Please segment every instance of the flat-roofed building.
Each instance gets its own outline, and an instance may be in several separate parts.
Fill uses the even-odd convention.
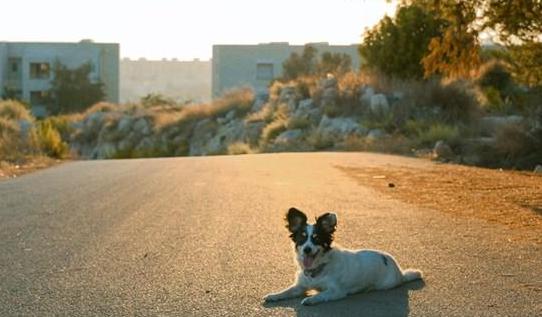
[[[95,43],[89,40],[84,40],[77,43],[31,42],[0,42],[0,96],[11,96],[24,101],[31,105],[33,113],[40,118],[48,114],[46,102],[51,80],[54,78],[54,66],[57,62],[73,70],[85,63],[90,63],[91,67],[90,79],[93,83],[99,81],[104,84],[105,100],[115,103],[119,101],[119,44],[113,43]]]

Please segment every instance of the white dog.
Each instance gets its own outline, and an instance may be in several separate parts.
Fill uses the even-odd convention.
[[[304,298],[301,303],[305,305],[313,305],[323,302],[341,299],[352,293],[390,289],[407,282],[422,278],[421,271],[412,269],[402,270],[394,258],[389,254],[381,251],[371,250],[346,250],[331,246],[338,217],[333,213],[326,213],[317,218],[315,224],[308,224],[306,215],[302,212],[295,208],[290,208],[286,217],[288,229],[295,244],[296,259],[300,269],[297,274],[296,282],[285,290],[265,296],[264,301],[271,302],[302,296],[309,290],[316,290],[320,291],[315,295]]]

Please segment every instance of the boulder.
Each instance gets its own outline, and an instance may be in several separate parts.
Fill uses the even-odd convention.
[[[388,113],[390,109],[388,101],[385,95],[383,94],[376,94],[371,97],[370,102],[370,109],[373,114],[380,115],[384,115]]]
[[[371,100],[375,93],[374,89],[373,88],[369,86],[365,86],[363,89],[362,87],[360,101],[365,104],[368,105],[371,103]]]
[[[127,134],[131,131],[133,123],[133,118],[130,116],[123,116],[119,121],[117,126],[117,130],[118,132],[123,134]]]
[[[293,130],[288,130],[283,132],[277,136],[274,142],[276,144],[280,144],[285,145],[294,143],[298,141],[303,135],[303,131],[300,129],[295,129]]]
[[[353,134],[360,135],[365,133],[365,129],[352,118],[346,117],[330,118],[324,114],[318,126],[318,132],[324,137],[342,137]]]
[[[216,123],[211,120],[211,119],[207,118],[200,121],[195,125],[192,136],[190,140],[189,153],[190,156],[195,156],[206,155],[207,151],[206,147],[208,142],[210,141],[214,134],[216,129]]]
[[[435,145],[433,149],[433,156],[435,159],[442,160],[452,160],[455,156],[455,155],[451,148],[447,143],[442,140],[440,140],[435,143]]]
[[[146,136],[151,134],[152,130],[148,121],[144,118],[139,118],[133,125],[133,130],[138,134]]]
[[[371,129],[368,133],[366,137],[369,140],[374,141],[380,139],[386,135],[386,134],[383,130],[379,129]]]
[[[246,123],[245,126],[245,142],[252,145],[256,145],[259,142],[262,131],[266,124],[266,123],[261,121],[259,122],[254,122]]]

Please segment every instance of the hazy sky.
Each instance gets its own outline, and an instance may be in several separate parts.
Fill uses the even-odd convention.
[[[226,0],[221,1],[199,0],[188,1],[174,0],[8,0],[2,2],[0,22],[0,41],[78,41],[82,39],[92,39],[97,42],[118,42],[121,46],[121,57],[157,59],[174,57],[180,60],[190,60],[194,58],[207,59],[211,57],[213,44],[253,44],[269,42],[289,42],[293,44],[303,44],[307,42],[328,42],[332,44],[348,44],[359,43],[365,27],[374,25],[384,14],[393,15],[395,3],[388,3],[384,0]]]

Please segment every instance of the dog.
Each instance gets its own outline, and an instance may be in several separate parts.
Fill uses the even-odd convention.
[[[295,244],[295,258],[299,268],[295,283],[289,287],[279,292],[269,294],[264,297],[264,302],[272,302],[303,296],[308,290],[318,290],[317,294],[306,297],[300,303],[304,305],[314,305],[319,303],[341,299],[350,294],[375,290],[387,290],[408,282],[422,278],[422,272],[414,269],[402,270],[393,256],[383,251],[371,250],[346,250],[332,245],[333,237],[337,223],[337,216],[333,213],[326,213],[316,218],[315,224],[308,224],[306,215],[301,211],[295,208],[290,208],[286,215],[287,227],[290,233],[290,237]]]

